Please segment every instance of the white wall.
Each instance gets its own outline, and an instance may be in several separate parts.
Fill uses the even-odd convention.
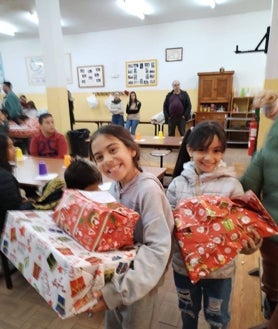
[[[145,59],[158,59],[158,85],[154,87],[133,88],[137,90],[149,89],[170,89],[172,80],[176,79],[180,80],[184,89],[197,89],[198,81],[197,72],[210,71],[218,71],[220,67],[235,71],[234,88],[238,92],[243,86],[255,91],[263,86],[265,75],[266,56],[263,52],[244,54],[235,54],[236,44],[242,50],[255,49],[265,33],[267,26],[271,25],[271,11],[265,11],[239,15],[228,16],[211,19],[202,19],[116,30],[67,36],[64,39],[64,51],[70,53],[72,58],[73,84],[67,86],[73,92],[91,92],[92,89],[79,89],[76,71],[76,66],[93,65],[104,65],[105,81],[105,87],[96,89],[92,91],[101,91],[122,90],[126,89],[125,82],[125,61]],[[41,55],[40,40],[29,39],[22,41],[11,41],[1,42],[0,46],[6,79],[12,82],[16,93],[42,93],[46,89],[42,86],[29,86],[25,61],[26,56]],[[173,47],[183,47],[183,62],[165,62],[165,49]],[[119,78],[113,79],[112,74],[119,74]]]

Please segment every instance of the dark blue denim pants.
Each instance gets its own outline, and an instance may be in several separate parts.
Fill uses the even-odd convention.
[[[193,285],[188,277],[174,272],[174,278],[178,296],[179,306],[181,313],[183,324],[183,329],[198,329],[198,316],[202,306],[202,300],[203,298],[204,312],[206,320],[210,325],[210,329],[226,329],[230,320],[229,311],[229,302],[232,285],[232,281],[230,278],[226,279],[203,279],[194,284]]]

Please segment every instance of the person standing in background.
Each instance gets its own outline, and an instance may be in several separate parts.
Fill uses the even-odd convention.
[[[72,131],[73,129],[73,125],[75,124],[74,109],[74,100],[70,91],[68,90],[67,89],[68,99],[69,111],[70,121],[70,125]]]
[[[173,90],[167,94],[163,106],[163,110],[165,119],[165,123],[168,124],[168,136],[175,136],[175,130],[177,126],[179,131],[179,132],[182,137],[185,133],[185,127],[186,121],[190,119],[191,115],[191,102],[189,96],[187,92],[180,89],[180,81],[174,80],[172,84]]]
[[[126,125],[126,129],[131,132],[131,135],[135,136],[136,129],[140,121],[140,113],[141,103],[137,98],[136,92],[132,91],[129,96],[129,102],[127,103],[126,110],[127,116]]]
[[[113,114],[112,115],[111,123],[114,124],[122,126],[124,126],[123,107],[123,103],[121,99],[120,100],[120,96],[119,92],[115,92],[114,94],[114,98],[109,105],[109,112]]]
[[[2,88],[6,95],[3,100],[3,104],[2,105],[9,113],[10,118],[18,124],[18,117],[22,115],[23,115],[22,107],[19,99],[16,94],[12,91],[12,84],[8,81],[4,81],[3,84]]]

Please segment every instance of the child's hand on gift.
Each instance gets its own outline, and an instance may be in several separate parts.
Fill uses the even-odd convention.
[[[261,247],[262,243],[263,240],[255,230],[252,230],[253,237],[248,236],[248,241],[244,240],[243,243],[243,247],[241,251],[242,254],[246,254],[246,255],[254,253],[257,250]]]
[[[93,291],[93,297],[97,300],[97,304],[94,305],[93,308],[92,308],[87,311],[88,315],[92,316],[95,313],[100,312],[104,310],[108,309],[108,308],[103,298],[102,292],[100,291]]]

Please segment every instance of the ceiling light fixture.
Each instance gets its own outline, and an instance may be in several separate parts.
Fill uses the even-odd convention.
[[[226,0],[195,0],[196,2],[197,3],[202,6],[209,6],[213,9],[217,6],[215,5],[220,5],[228,1]]]
[[[145,3],[144,0],[118,0],[117,3],[119,6],[121,8],[130,14],[138,17],[143,20],[144,19],[147,12],[147,8]]]
[[[209,4],[212,9],[214,9],[216,4],[215,0],[209,0]]]
[[[1,21],[0,22],[0,34],[4,34],[10,36],[14,36],[17,31],[15,27],[12,25],[8,23]]]
[[[37,25],[39,25],[39,19],[37,14],[34,10],[34,12],[31,12],[31,11],[27,13],[27,16],[28,20]]]

